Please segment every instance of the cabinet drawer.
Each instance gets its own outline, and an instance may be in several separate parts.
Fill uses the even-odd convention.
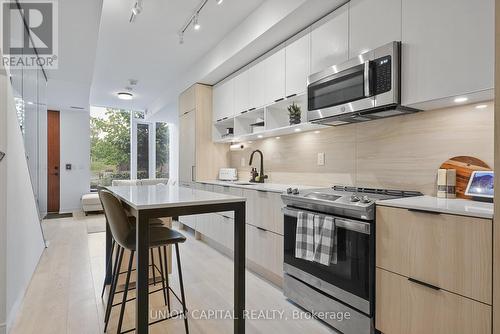
[[[234,187],[228,186],[224,186],[214,185],[213,187],[213,191],[217,193],[242,197],[243,196],[243,192],[241,188]],[[222,212],[223,215],[234,219],[234,212],[232,211]]]
[[[446,334],[450,333],[457,334],[482,334],[491,333],[491,307],[482,303],[442,290],[436,290],[410,281],[405,277],[377,268],[376,273],[376,328],[385,334],[422,334]]]
[[[281,210],[283,203],[281,200],[281,195],[277,193],[265,191],[257,191],[255,190],[250,193],[245,194],[250,197],[248,201],[248,207],[251,212],[247,219],[247,222],[255,226],[283,235],[283,218]]]
[[[254,226],[246,224],[246,246],[247,258],[258,265],[283,278],[283,237],[274,233],[260,229]]]
[[[410,211],[405,209],[378,207],[377,214],[376,263],[378,267],[437,286],[444,289],[491,305],[492,267],[492,225],[490,220],[452,215]]]

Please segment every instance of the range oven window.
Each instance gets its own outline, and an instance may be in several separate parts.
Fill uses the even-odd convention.
[[[308,90],[308,109],[311,110],[326,108],[342,104],[361,99],[365,97],[364,80],[364,65],[359,65],[352,69],[350,69],[343,75],[336,74],[332,79],[327,78],[315,83],[309,85]]]
[[[370,295],[370,289],[369,274],[370,266],[369,264],[371,243],[369,235],[337,227],[337,263],[327,266],[301,259],[295,257],[295,249],[297,218],[285,215],[284,220],[284,262],[292,266],[310,274],[326,282],[369,301]]]

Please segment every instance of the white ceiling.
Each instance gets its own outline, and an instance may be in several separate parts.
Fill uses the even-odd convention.
[[[71,106],[83,107],[87,109],[89,104],[90,87],[92,80],[99,27],[99,23],[101,15],[102,0],[59,0],[58,5],[58,27],[59,49],[58,56],[59,60],[58,69],[46,71],[48,77],[47,96],[49,108],[60,109],[67,109]]]
[[[184,45],[180,45],[178,39],[178,31],[199,4],[200,0],[143,0],[143,13],[138,16],[133,24],[129,23],[130,11],[133,4],[133,0],[104,0],[91,91],[90,104],[98,106],[109,106],[140,110],[144,110],[163,93],[169,89],[166,83],[176,81],[238,25],[265,0],[226,0],[219,7],[214,0],[209,0],[200,16],[201,29],[195,32],[190,26],[186,32]],[[116,96],[117,91],[123,91],[129,79],[138,79],[138,84],[134,89],[135,98],[131,101],[121,101]]]

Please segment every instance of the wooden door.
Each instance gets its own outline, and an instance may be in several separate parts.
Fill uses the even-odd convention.
[[[59,111],[49,111],[47,113],[48,128],[47,147],[48,157],[47,155],[48,171],[48,181],[47,188],[48,192],[47,197],[47,206],[48,212],[54,212],[58,213],[60,208],[60,115]]]

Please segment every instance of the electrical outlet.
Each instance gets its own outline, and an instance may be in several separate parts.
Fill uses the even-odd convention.
[[[245,167],[246,166],[246,162],[244,157],[242,157],[241,160],[241,167]]]
[[[317,165],[320,166],[324,166],[325,164],[325,153],[323,152],[321,152],[317,154]]]

